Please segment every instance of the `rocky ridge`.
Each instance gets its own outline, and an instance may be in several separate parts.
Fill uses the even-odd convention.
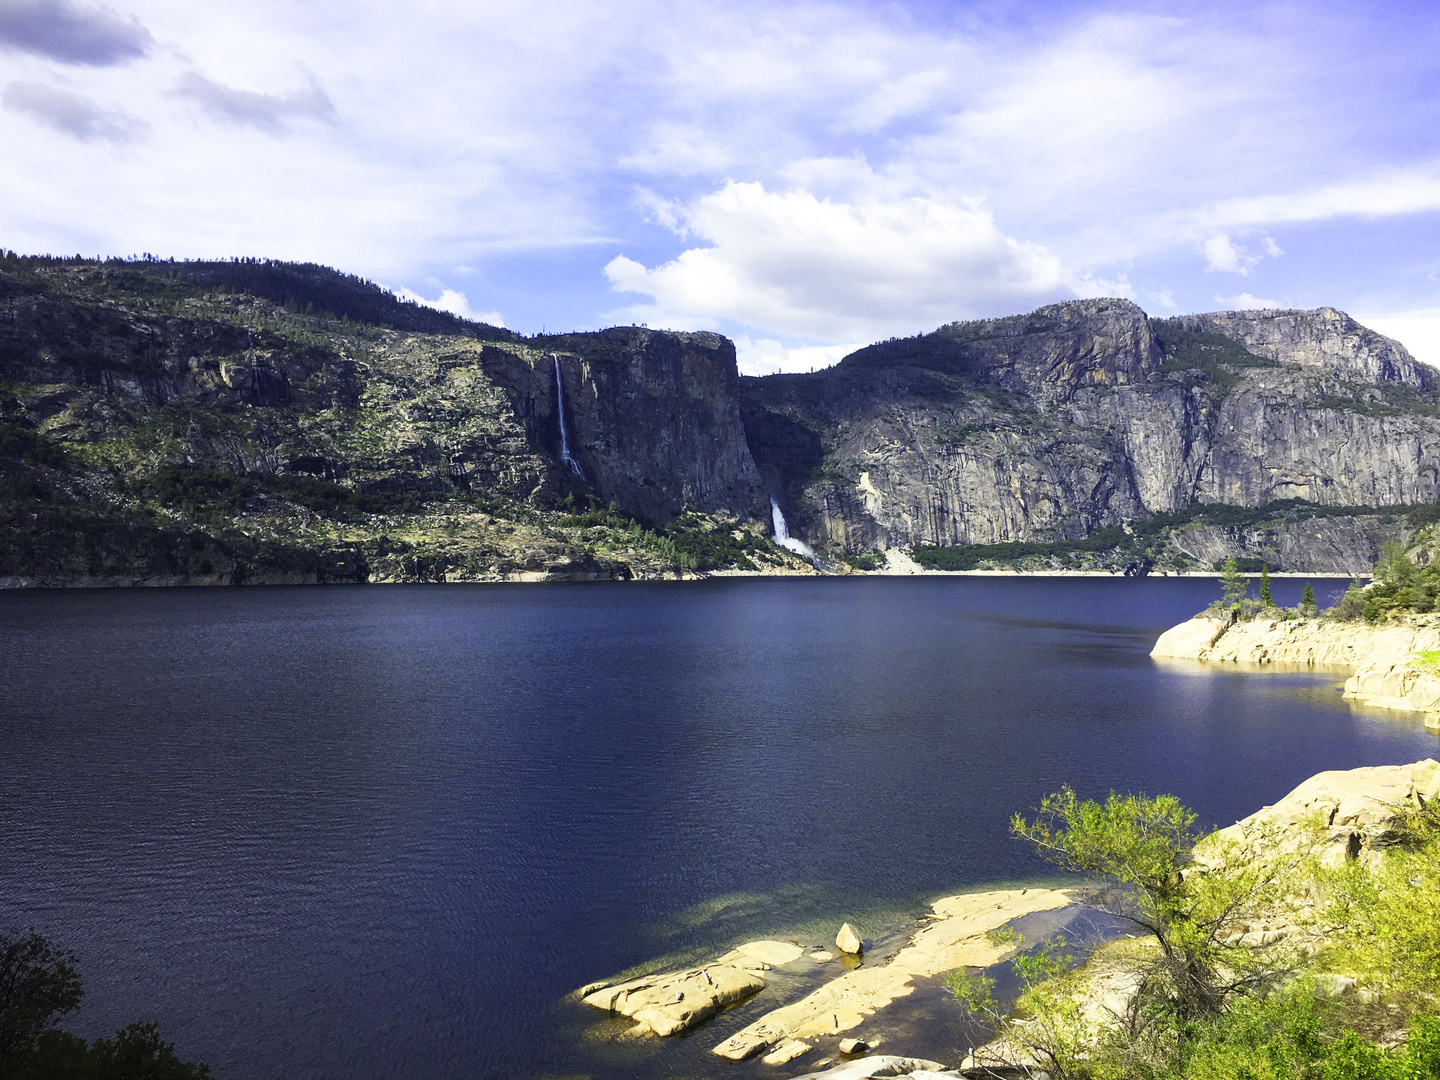
[[[963,552],[970,563],[1037,569],[1203,570],[1229,555],[1315,573],[1363,572],[1381,542],[1415,530],[1404,511],[1433,506],[1440,494],[1440,386],[1402,347],[1335,311],[1222,313],[1155,321],[1127,300],[1082,300],[865,347],[822,373],[740,379],[731,343],[719,336],[619,327],[593,333],[527,337],[408,304],[368,283],[317,267],[263,262],[184,263],[25,259],[0,252],[0,583],[18,585],[633,578],[716,572],[814,572],[809,562],[770,543],[770,495],[830,573],[876,569],[888,553]]]
[[[1230,313],[1154,321],[1128,300],[1093,300],[1054,305],[1025,316],[946,326],[928,336],[870,345],[825,372],[741,380],[747,431],[759,469],[807,543],[850,551],[1082,539],[1097,530],[1206,504],[1256,507],[1291,499],[1322,507],[1382,507],[1431,503],[1440,495],[1440,422],[1434,372],[1411,359],[1403,348],[1332,310]],[[1316,570],[1300,552],[1327,550],[1327,570],[1362,570],[1377,536],[1399,533],[1373,514],[1278,523],[1267,538],[1173,532],[1155,553],[1164,559],[1245,555],[1249,540],[1267,544],[1277,566]]]

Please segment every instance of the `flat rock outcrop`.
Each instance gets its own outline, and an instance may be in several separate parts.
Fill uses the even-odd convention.
[[[730,1060],[741,1061],[785,1041],[837,1035],[854,1029],[877,1011],[913,991],[913,978],[936,975],[964,966],[989,966],[1006,956],[1006,947],[989,940],[986,933],[1020,916],[1070,905],[1081,895],[1079,891],[1033,888],[990,891],[945,898],[934,903],[935,918],[917,933],[912,941],[883,966],[853,968],[798,1001],[774,1010],[714,1047],[712,1053]]]
[[[767,986],[762,972],[798,959],[804,950],[792,943],[764,940],[743,944],[711,963],[697,968],[647,975],[614,983],[590,983],[579,992],[582,1003],[635,1020],[638,1030],[665,1036],[680,1034],[699,1024],[723,1008],[752,996]]]

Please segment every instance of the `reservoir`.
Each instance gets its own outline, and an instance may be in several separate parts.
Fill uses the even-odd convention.
[[[847,918],[875,938],[901,933],[934,897],[990,883],[1044,877],[1050,870],[1008,835],[1008,820],[1065,783],[1090,798],[1115,790],[1176,793],[1207,824],[1230,825],[1318,771],[1414,761],[1438,752],[1418,717],[1350,707],[1337,693],[1344,672],[1244,671],[1151,661],[1154,638],[1219,595],[1213,579],[933,578],[729,579],[652,585],[368,587],[72,591],[0,595],[0,926],[37,929],[77,953],[87,997],[66,1027],[93,1038],[135,1020],[155,1020],[183,1058],[208,1062],[217,1079],[772,1076],[790,1074],[718,1061],[707,1050],[758,1012],[734,1009],[683,1040],[616,1041],[617,1025],[565,998],[576,986],[663,958],[685,962],[772,933],[820,944]],[[1297,603],[1303,581],[1275,581],[1276,602]],[[1322,604],[1344,583],[1316,580]]]

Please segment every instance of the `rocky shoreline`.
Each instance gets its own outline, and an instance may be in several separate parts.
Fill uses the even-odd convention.
[[[1067,888],[1032,887],[991,890],[941,898],[903,948],[874,966],[861,962],[862,944],[846,923],[833,950],[774,940],[750,941],[697,968],[587,984],[574,995],[583,1004],[636,1021],[629,1037],[681,1036],[766,987],[768,971],[832,969],[835,973],[798,999],[779,1006],[713,1046],[711,1053],[732,1063],[757,1058],[771,1070],[782,1067],[831,1080],[865,1080],[872,1077],[967,1078],[1029,1075],[1036,1064],[1001,1037],[973,1050],[957,1066],[895,1052],[870,1053],[887,1041],[879,1031],[885,1008],[912,994],[921,981],[958,969],[983,970],[1013,955],[1016,938],[994,933],[1026,916],[1096,901],[1089,886]],[[1322,772],[1207,841],[1194,853],[1201,872],[1213,872],[1238,851],[1267,857],[1291,842],[1315,845],[1320,864],[1333,866],[1354,859],[1373,864],[1397,838],[1398,823],[1408,807],[1427,805],[1440,797],[1440,762],[1428,759],[1410,764]],[[1237,931],[1244,946],[1281,955],[1312,953],[1325,934],[1302,897],[1294,907],[1250,912]],[[1123,1013],[1135,988],[1103,944],[1080,970],[1076,991],[1088,1020],[1101,1026]],[[1339,973],[1320,978],[1326,991],[1363,1000],[1373,992]]]
[[[1153,658],[1250,665],[1293,665],[1352,669],[1344,687],[1344,698],[1366,706],[1422,714],[1427,727],[1440,729],[1440,665],[1425,655],[1440,651],[1440,615],[1410,615],[1379,626],[1320,618],[1258,618],[1234,623],[1200,615],[1163,633],[1150,653]]]

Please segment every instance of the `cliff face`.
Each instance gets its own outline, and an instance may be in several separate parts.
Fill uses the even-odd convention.
[[[629,329],[538,339],[435,315],[451,333],[421,332],[334,316],[284,288],[313,288],[363,318],[427,325],[430,317],[357,280],[246,265],[98,264],[9,259],[0,276],[0,580],[55,584],[108,582],[477,579],[523,575],[626,577],[788,559],[762,540],[769,505],[741,426],[733,345],[719,336]],[[562,461],[556,376],[558,362],[566,409],[566,436],[583,477]],[[276,296],[259,296],[210,281],[221,272]]]
[[[822,373],[741,380],[751,452],[799,534],[816,547],[879,548],[1081,538],[1096,529],[1204,503],[1255,507],[1293,498],[1325,506],[1359,507],[1427,503],[1440,498],[1440,410],[1435,373],[1413,361],[1402,347],[1332,310],[1220,314],[1154,321],[1127,301],[1083,301],[1040,309],[1031,316],[948,326],[930,335],[870,346]],[[1352,528],[1349,539],[1326,526],[1327,542],[1350,545],[1330,562],[1357,570],[1374,560],[1375,528]],[[1309,570],[1295,542],[1282,546]]]
[[[788,565],[767,539],[770,494],[780,501],[793,532],[832,558],[920,545],[983,545],[1011,541],[1088,542],[1098,528],[1130,536],[1167,514],[1166,566],[1244,555],[1303,570],[1363,571],[1401,526],[1395,518],[1350,512],[1317,519],[1314,507],[1396,507],[1440,500],[1440,380],[1397,345],[1335,311],[1227,313],[1154,321],[1127,300],[1084,300],[871,345],[822,373],[739,379],[732,344],[721,336],[624,329],[530,338],[408,305],[364,282],[315,267],[260,263],[106,264],[0,256],[0,579],[47,582],[492,578],[517,575],[610,576]],[[1195,515],[1195,506],[1259,507],[1299,499],[1310,509],[1269,519]]]
[[[547,339],[536,349],[486,347],[482,361],[487,374],[506,390],[514,414],[523,419],[531,442],[558,457],[561,449],[556,373],[558,363],[570,451],[582,470],[582,484],[626,512],[649,520],[668,521],[687,509],[765,517],[769,500],[747,446],[740,416],[735,348],[728,339],[709,333],[684,334],[627,327]]]

